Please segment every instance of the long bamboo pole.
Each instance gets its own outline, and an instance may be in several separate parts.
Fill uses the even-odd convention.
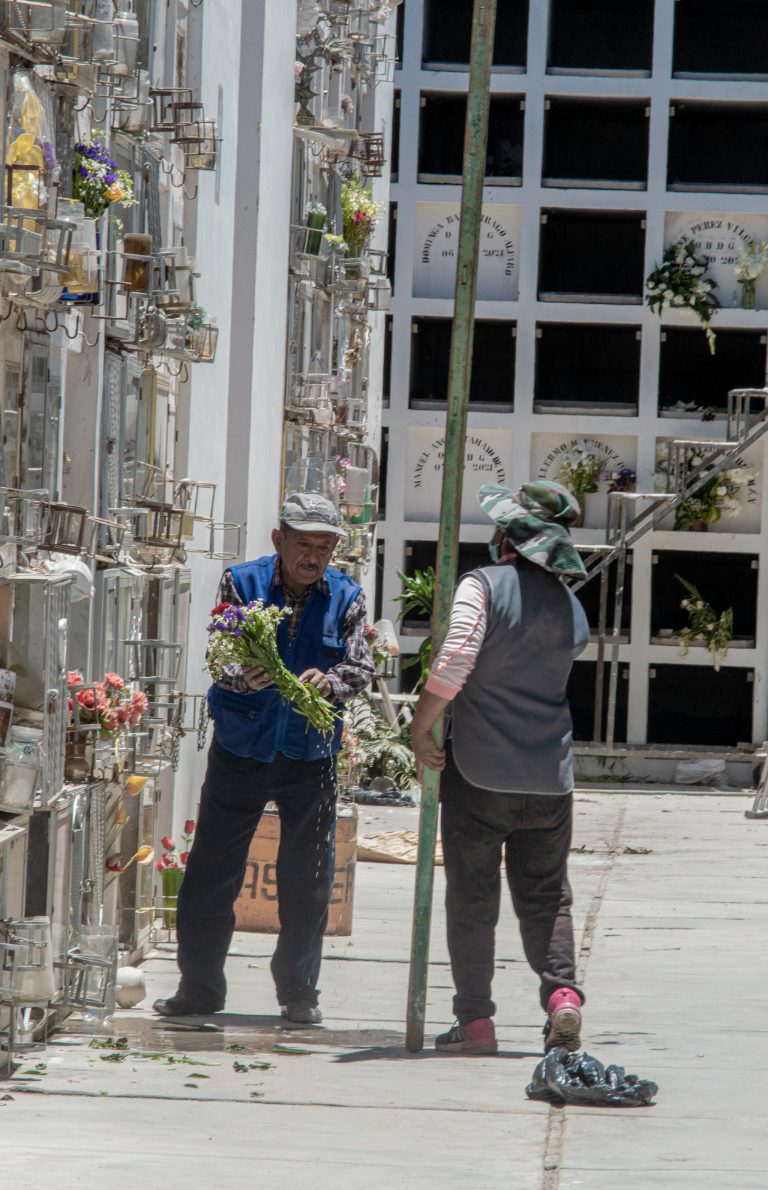
[[[436,563],[436,590],[432,632],[434,649],[438,648],[447,629],[455,584],[459,540],[467,416],[473,347],[477,273],[488,128],[489,92],[497,0],[474,0],[470,60],[470,75],[464,143],[462,197],[457,259],[455,299],[449,370],[440,527]],[[425,769],[422,789],[407,1012],[406,1049],[415,1053],[423,1047],[439,789],[439,773]],[[441,718],[434,728],[435,739],[442,744],[445,729]]]

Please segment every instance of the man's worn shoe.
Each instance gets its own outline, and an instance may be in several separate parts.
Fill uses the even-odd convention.
[[[547,1007],[549,1015],[544,1027],[544,1045],[545,1053],[556,1047],[563,1047],[572,1053],[581,1049],[581,997],[571,989],[563,988],[557,990],[550,996]]]
[[[322,1013],[318,1006],[309,1001],[296,1001],[289,1003],[282,1007],[281,1014],[284,1019],[292,1023],[310,1025],[316,1025],[322,1023]]]
[[[160,1015],[170,1017],[194,1015],[209,1015],[221,1011],[223,1004],[203,1003],[178,994],[167,998],[156,1000],[153,1005],[153,1010]]]
[[[498,1049],[492,1018],[480,1018],[465,1024],[456,1023],[450,1030],[435,1038],[435,1049],[440,1052],[462,1056],[496,1054]]]

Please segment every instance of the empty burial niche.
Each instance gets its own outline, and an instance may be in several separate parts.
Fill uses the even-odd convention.
[[[676,190],[743,192],[762,193],[768,190],[768,105],[733,103],[683,102],[675,101],[670,106],[669,154],[668,159],[668,189]]]
[[[443,92],[422,93],[419,138],[418,182],[459,183],[462,175],[466,96]],[[522,180],[524,101],[520,96],[495,95],[490,100],[485,176],[497,185],[520,185]]]
[[[510,321],[476,320],[475,325],[469,402],[474,410],[511,411],[513,407],[516,337],[516,325]],[[415,409],[442,407],[447,398],[450,347],[452,322],[445,318],[415,318],[412,323],[409,405]]]
[[[712,665],[663,665],[649,667],[647,738],[648,744],[670,744],[679,746],[732,747],[752,740],[754,670],[724,665],[718,672]]]
[[[642,304],[644,276],[645,212],[614,212],[551,209],[542,211],[541,218],[539,273],[539,301],[584,301],[620,304]]]
[[[649,111],[648,100],[590,99],[563,97],[552,97],[545,100],[545,130],[543,172],[543,185],[552,187],[575,186],[595,188],[644,189],[647,184]]]
[[[470,49],[473,0],[451,0],[449,13],[444,0],[424,0],[424,19],[423,63],[426,68],[468,69]],[[497,7],[493,61],[494,67],[521,70],[526,67],[529,0],[502,0]]]
[[[596,576],[578,590],[576,594],[584,609],[589,625],[591,639],[596,639],[599,630],[600,608],[601,576]],[[623,643],[629,643],[632,611],[632,575],[633,555],[631,551],[627,552],[620,632],[620,638]],[[614,562],[607,567],[608,575],[607,614],[606,626],[609,634],[613,623],[616,583],[616,563]]]
[[[692,328],[666,328],[661,333],[659,388],[659,414],[663,417],[686,417],[700,419],[703,411],[725,417],[728,391],[735,388],[762,388],[766,380],[766,334],[758,330],[717,330],[716,351],[712,356],[702,331]],[[686,415],[685,406],[692,407]]]
[[[398,90],[394,92],[392,118],[392,127],[390,157],[390,181],[394,182],[398,180],[399,170],[399,150],[401,119],[401,92]]]
[[[595,734],[594,727],[597,663],[593,661],[577,661],[573,665],[568,684],[567,691],[573,722],[573,739],[579,741],[593,741]],[[619,669],[616,696],[616,712],[614,738],[615,743],[625,743],[627,738],[627,716],[629,677],[629,665],[621,662]],[[606,661],[604,665],[604,687],[602,720],[600,736],[605,739],[608,715],[609,665]]]
[[[676,644],[680,632],[689,622],[688,614],[680,605],[688,596],[677,575],[695,586],[704,601],[710,604],[718,617],[730,607],[733,612],[733,649],[754,647],[756,631],[758,560],[755,555],[699,551],[664,550],[652,553],[651,582],[651,644]]]
[[[534,413],[570,413],[576,412],[599,415],[632,416],[637,412],[639,388],[641,331],[638,327],[609,324],[541,323],[536,328],[536,353],[534,399]]]
[[[675,20],[673,72],[677,77],[768,78],[768,4],[761,0],[678,0],[674,6]]]
[[[382,379],[382,398],[385,406],[389,407],[391,396],[391,383],[393,340],[393,315],[387,315],[385,319],[384,345]]]
[[[649,75],[652,67],[654,0],[551,0],[548,69],[549,73]]]

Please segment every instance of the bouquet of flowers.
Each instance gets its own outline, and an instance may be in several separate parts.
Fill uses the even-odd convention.
[[[635,491],[637,478],[636,473],[632,468],[625,467],[618,470],[614,470],[608,469],[601,474],[600,479],[608,484],[608,492],[626,492],[630,493]]]
[[[694,522],[715,523],[723,517],[734,518],[738,516],[741,510],[739,496],[741,489],[749,485],[754,479],[754,475],[748,468],[738,467],[723,471],[708,481],[695,493],[685,498],[677,508],[675,515],[675,529],[681,529]]]
[[[681,601],[681,607],[688,612],[689,624],[680,631],[681,650],[682,656],[687,656],[689,646],[703,643],[711,654],[715,670],[719,671],[721,663],[727,658],[728,646],[733,636],[733,611],[730,607],[717,616],[710,604],[702,598],[695,585],[677,575],[675,576],[688,593],[688,597]]]
[[[207,668],[214,681],[220,679],[226,665],[259,666],[269,674],[283,701],[291,703],[295,711],[305,717],[309,723],[323,734],[333,732],[339,712],[332,704],[322,697],[314,686],[300,682],[298,678],[286,668],[279,654],[276,638],[277,628],[288,610],[266,605],[259,599],[240,607],[225,602],[213,608],[208,626],[209,642],[207,657]]]
[[[342,235],[327,234],[325,238],[333,247],[339,248],[351,257],[358,257],[363,254],[383,208],[373,201],[371,188],[364,185],[357,175],[342,184],[341,202],[342,212]]]
[[[768,241],[751,241],[747,244],[739,243],[738,258],[734,271],[738,281],[742,287],[742,293],[741,304],[743,308],[755,308],[755,282],[768,266]]]
[[[697,256],[693,240],[665,249],[661,264],[654,269],[646,281],[646,302],[650,309],[661,316],[664,309],[669,308],[692,312],[699,320],[705,332],[711,354],[715,353],[715,337],[711,327],[712,314],[720,307],[720,301],[713,292],[717,284],[706,277],[707,260]]]
[[[107,146],[96,133],[86,140],[77,144],[74,151],[73,198],[83,203],[86,215],[97,219],[112,202],[130,206],[137,201],[134,197],[132,176],[128,171],[119,169],[116,162],[111,158]]]
[[[598,492],[598,480],[604,471],[606,458],[584,440],[573,444],[566,454],[557,474],[558,481],[568,488],[579,499],[586,494]]]
[[[68,673],[68,686],[71,692],[69,699],[69,729],[74,730],[83,725],[99,725],[98,735],[103,739],[114,739],[127,728],[137,726],[148,709],[147,695],[140,691],[130,691],[121,676],[112,672],[105,673],[104,678],[92,686],[84,685],[83,673],[75,670]],[[75,716],[75,703],[77,707],[77,720]]]

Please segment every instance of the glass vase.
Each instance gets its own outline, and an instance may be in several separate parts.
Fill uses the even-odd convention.
[[[178,895],[185,873],[185,868],[164,868],[161,873],[163,890],[162,913],[163,927],[167,929],[175,929],[176,925]]]
[[[740,281],[741,289],[741,308],[746,309],[754,309],[756,304],[756,284],[754,279],[748,279]]]

